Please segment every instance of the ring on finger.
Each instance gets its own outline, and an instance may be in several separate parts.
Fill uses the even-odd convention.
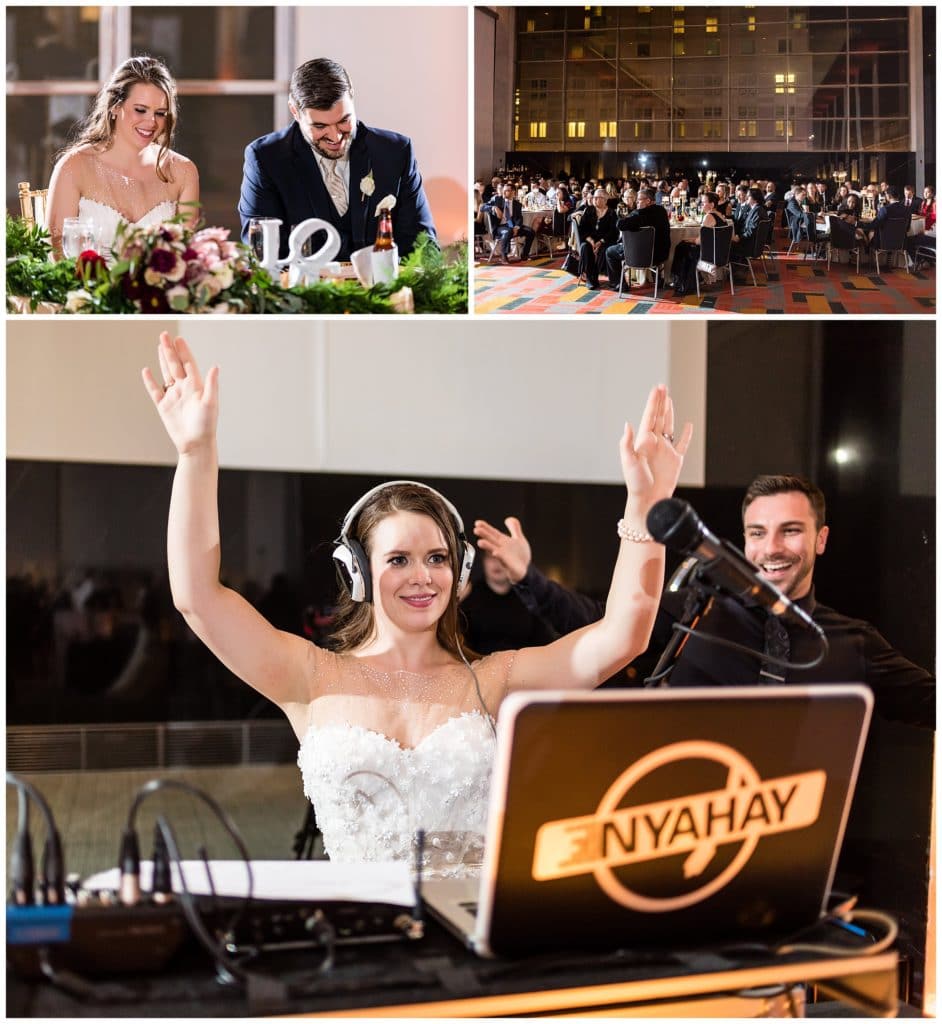
[[[665,432],[661,435],[666,440],[672,445],[675,443],[674,435],[670,433]]]

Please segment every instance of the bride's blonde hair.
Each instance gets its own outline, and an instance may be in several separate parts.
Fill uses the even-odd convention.
[[[158,138],[160,146],[156,163],[156,174],[161,181],[167,182],[172,180],[163,164],[172,144],[177,118],[177,99],[176,84],[167,67],[158,59],[147,56],[136,56],[124,61],[113,73],[110,79],[99,92],[91,111],[78,126],[76,138],[59,156],[63,156],[87,144],[107,149],[113,144],[115,127],[115,109],[125,101],[134,85],[143,84],[155,86],[165,94],[167,105],[165,124]]]

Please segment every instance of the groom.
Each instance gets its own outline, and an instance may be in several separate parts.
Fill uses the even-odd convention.
[[[294,71],[289,88],[289,107],[294,121],[289,127],[256,140],[246,148],[239,206],[243,241],[248,241],[249,221],[256,217],[278,217],[282,222],[280,233],[280,257],[287,257],[287,239],[291,228],[309,217],[317,217],[333,223],[343,242],[337,259],[347,261],[353,251],[374,244],[377,226],[376,205],[389,194],[397,199],[392,214],[394,237],[401,257],[410,253],[420,232],[426,232],[435,241],[435,228],[409,138],[393,132],[370,128],[356,119],[351,82],[344,68],[334,61],[322,58],[306,62]]]

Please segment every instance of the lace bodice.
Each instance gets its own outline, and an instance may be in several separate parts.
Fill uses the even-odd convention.
[[[330,679],[309,707],[310,723],[302,738],[298,756],[306,796],[312,801],[327,854],[336,861],[414,860],[416,830],[425,830],[423,870],[427,876],[460,876],[474,873],[481,863],[489,786],[495,743],[491,720],[482,712],[470,671],[462,665],[447,669],[434,679],[406,672],[382,673],[352,657],[324,653]],[[473,665],[486,707],[495,709],[502,696],[513,655],[507,652],[480,660]],[[414,742],[404,743],[387,733],[403,731]]]
[[[124,221],[134,226],[152,226],[176,215],[176,202],[167,200],[158,203],[137,220],[129,221],[127,216],[111,206],[93,199],[82,196],[79,201],[79,217],[93,221],[96,227],[98,250],[106,255],[111,255],[115,235],[120,221]]]

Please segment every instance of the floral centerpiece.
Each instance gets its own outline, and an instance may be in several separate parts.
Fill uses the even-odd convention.
[[[365,288],[355,280],[324,280],[288,288],[272,278],[245,244],[230,240],[228,229],[211,227],[196,230],[183,223],[182,216],[152,227],[119,226],[110,260],[99,252],[85,251],[76,259],[53,261],[47,232],[7,215],[7,307],[12,311],[118,314],[124,313],[257,314],[467,313],[468,307],[467,243],[460,242],[445,254],[427,235],[420,235],[411,254],[401,261],[397,280]]]
[[[113,245],[114,261],[109,265],[101,255],[91,251],[80,254],[76,262],[76,271],[81,287],[69,292],[65,305],[69,312],[223,313],[248,311],[251,305],[245,292],[253,271],[246,248],[230,241],[228,228],[210,228],[194,231],[176,218],[152,227],[119,226]]]

